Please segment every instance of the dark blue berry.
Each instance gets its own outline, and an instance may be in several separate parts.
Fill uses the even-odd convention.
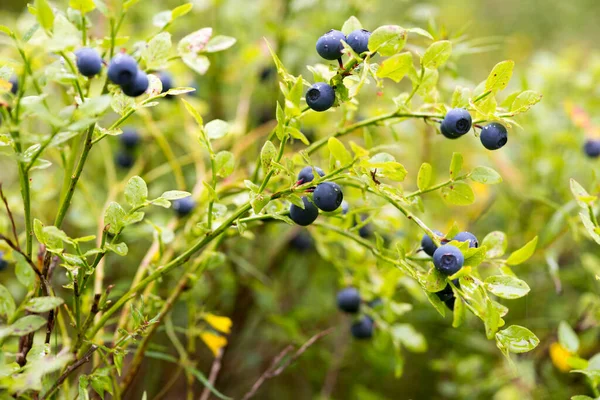
[[[141,139],[139,134],[136,129],[132,128],[124,128],[123,133],[119,136],[120,142],[122,146],[128,149],[134,149],[139,143]]]
[[[451,245],[443,245],[436,249],[433,255],[433,259],[434,265],[438,271],[445,275],[449,276],[454,274],[458,272],[462,267],[464,262],[464,257],[460,250],[456,247]]]
[[[149,81],[146,73],[140,70],[137,74],[134,80],[131,84],[127,84],[121,85],[124,94],[131,97],[137,97],[143,94],[147,90],[149,85]]]
[[[307,167],[302,168],[297,177],[299,184],[301,184],[313,181],[314,177],[313,167],[309,166],[305,166]],[[320,168],[318,167],[314,167],[314,168],[321,177],[325,175],[324,171]]]
[[[363,29],[359,29],[352,32],[347,36],[346,43],[352,48],[355,53],[360,54],[368,51],[368,44],[371,32]]]
[[[507,130],[502,124],[496,123],[490,123],[482,128],[480,135],[481,142],[486,149],[491,150],[495,150],[499,149],[504,146],[507,142]]]
[[[107,74],[110,81],[118,85],[128,85],[133,84],[138,73],[138,65],[134,58],[125,54],[117,54],[110,62]]]
[[[422,238],[421,242],[421,246],[422,250],[428,255],[432,257],[437,247],[432,238],[425,234]],[[435,230],[433,231],[437,236],[442,237],[444,236],[442,232]]]
[[[306,197],[302,197],[304,209],[301,208],[293,204],[290,207],[290,218],[297,224],[303,226],[307,226],[314,222],[318,216],[318,210],[316,206]]]
[[[449,300],[444,301],[444,303],[449,309],[453,311],[454,310],[456,298],[454,296],[448,299]]]
[[[336,60],[342,57],[343,46],[341,40],[346,40],[345,35],[341,31],[335,30],[331,30],[319,38],[316,44],[316,49],[319,55],[323,58],[327,60]]]
[[[600,140],[596,139],[587,139],[584,145],[584,151],[587,156],[591,158],[598,158],[600,155]]]
[[[7,262],[4,258],[4,253],[0,251],[0,272],[6,270],[8,267],[8,260]]]
[[[469,232],[460,232],[451,240],[455,240],[461,242],[469,241],[469,247],[472,248],[477,248],[479,245],[478,240],[475,235]]]
[[[102,59],[98,51],[92,48],[81,48],[75,52],[76,56],[76,64],[78,69],[81,74],[87,77],[91,77],[97,74],[101,71],[102,65]]]
[[[135,161],[134,156],[130,153],[126,151],[121,151],[116,154],[115,159],[116,165],[124,169],[128,169],[132,167],[133,166]]]
[[[276,68],[271,66],[266,67],[262,68],[259,74],[259,78],[261,82],[265,82],[269,80],[269,79],[277,73]]]
[[[323,182],[317,186],[313,193],[313,199],[316,206],[320,209],[327,212],[335,211],[341,204],[343,200],[343,194],[340,186],[333,182]]]
[[[290,241],[290,246],[300,251],[305,251],[311,249],[313,246],[313,240],[311,235],[305,230],[301,230],[295,235],[294,235]]]
[[[337,293],[337,304],[339,309],[344,312],[351,313],[355,313],[359,311],[361,300],[360,295],[357,289],[353,287],[348,287],[341,290]]]
[[[443,290],[436,292],[435,293],[439,299],[443,302],[445,302],[449,300],[454,297],[454,293],[450,284],[447,284]],[[459,280],[460,279],[456,279],[452,281],[454,285],[458,288],[460,287]]]
[[[195,206],[195,201],[190,196],[175,200],[172,203],[173,210],[176,212],[179,217],[183,217],[191,213]]]
[[[332,86],[326,83],[322,82],[317,82],[310,87],[305,96],[307,104],[312,110],[320,112],[325,111],[332,107],[335,101],[335,92]]]
[[[368,316],[362,316],[358,321],[354,322],[351,326],[351,333],[354,338],[359,339],[368,339],[373,336],[374,320]]]
[[[164,93],[173,88],[173,80],[171,74],[165,71],[160,71],[157,75],[160,80],[162,85],[162,89],[161,93]],[[166,97],[170,98],[175,96],[170,95]]]
[[[19,87],[18,77],[16,75],[12,75],[9,80],[9,84],[10,82],[12,84],[11,91],[12,94],[15,95],[17,94]]]
[[[444,136],[451,139],[455,139],[467,133],[471,129],[472,121],[471,115],[469,113],[466,109],[456,108],[448,111],[441,124],[441,131]]]

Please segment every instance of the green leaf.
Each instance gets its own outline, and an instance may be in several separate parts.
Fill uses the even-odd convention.
[[[185,99],[181,99],[184,104],[185,107],[189,114],[194,118],[197,123],[201,128],[204,126],[203,119],[199,112],[187,101]]]
[[[204,50],[212,35],[212,28],[202,28],[182,38],[178,44],[178,53],[181,57],[183,62],[195,71],[201,75],[204,75],[211,64],[206,56],[198,53],[204,51]]]
[[[126,256],[128,252],[128,247],[125,243],[121,242],[122,243],[115,243],[117,244],[110,243],[106,243],[106,248],[111,251],[120,256]]]
[[[488,77],[485,84],[485,91],[497,92],[502,90],[506,88],[512,76],[514,67],[514,61],[510,60],[506,60],[499,63],[495,65]]]
[[[54,23],[54,14],[52,9],[47,1],[48,0],[35,0],[34,4],[37,11],[37,15],[36,16],[41,26],[47,31],[52,31]]]
[[[400,52],[406,43],[407,37],[407,31],[401,27],[396,25],[384,25],[373,31],[369,39],[368,48],[370,52],[377,52],[383,56],[391,56]]]
[[[8,319],[12,316],[15,311],[16,307],[15,302],[12,296],[6,287],[0,284],[0,315],[6,319]]]
[[[346,36],[352,32],[356,30],[363,29],[363,27],[359,20],[354,16],[352,16],[346,20],[342,26],[341,31]]]
[[[488,298],[486,298],[485,305],[486,306],[485,313],[483,316],[483,321],[485,326],[486,334],[487,339],[493,339],[499,328],[504,325],[504,321],[501,317],[498,309],[493,305],[492,301]]]
[[[147,199],[148,195],[148,190],[147,186],[145,182],[141,177],[137,176],[133,176],[128,182],[124,192],[127,203],[132,207],[136,207],[141,205],[145,203]]]
[[[231,47],[235,44],[237,40],[233,37],[218,35],[209,40],[204,51],[211,53],[223,51]]]
[[[104,217],[104,225],[110,225],[108,231],[112,234],[117,234],[123,227],[123,221],[125,217],[126,213],[123,209],[119,204],[115,202],[111,202],[105,212]]]
[[[216,174],[220,177],[226,177],[230,175],[233,171],[235,166],[235,161],[234,154],[228,151],[221,151],[215,155],[215,162]]]
[[[452,108],[465,108],[469,106],[469,101],[472,95],[470,89],[459,86],[457,86],[453,94],[451,105]]]
[[[330,137],[328,141],[328,148],[332,156],[341,163],[342,166],[350,164],[352,161],[352,157],[341,141],[334,137]]]
[[[578,352],[580,344],[579,338],[575,332],[567,322],[561,321],[558,328],[558,338],[560,345],[570,352],[574,354]]]
[[[508,242],[507,243],[507,238],[505,233],[500,231],[494,231],[485,236],[481,244],[482,247],[486,247],[487,250],[486,257],[490,259],[500,257],[505,254]]]
[[[154,70],[158,70],[165,67],[169,57],[169,53],[172,45],[171,40],[171,34],[167,32],[162,32],[151,39],[142,51],[142,59],[145,61],[147,68]]]
[[[268,171],[271,167],[272,160],[276,157],[277,153],[277,149],[271,141],[266,141],[261,150],[261,154],[260,155],[261,159],[261,163],[264,171]]]
[[[434,37],[427,31],[421,28],[415,27],[413,28],[407,28],[406,30],[410,33],[414,33],[427,38],[431,40],[434,40]]]
[[[515,98],[510,107],[510,112],[514,115],[522,113],[527,111],[534,105],[541,101],[542,95],[534,91],[530,90],[526,90],[521,93]]]
[[[19,282],[29,290],[33,289],[36,281],[36,274],[28,263],[25,258],[18,254],[13,253],[17,261],[15,267],[15,274]]]
[[[173,190],[171,191],[167,191],[163,193],[160,197],[160,198],[171,201],[172,200],[176,200],[191,196],[191,193],[185,191]]]
[[[89,385],[89,379],[87,375],[82,375],[79,377],[78,392],[78,396],[77,400],[89,400],[89,396],[87,388]]]
[[[421,64],[426,68],[430,68],[434,69],[439,67],[446,63],[450,56],[452,52],[452,42],[445,40],[441,41],[438,41],[431,44],[422,57]]]
[[[463,165],[463,157],[461,153],[453,152],[449,170],[449,174],[452,179],[455,179],[458,175],[462,169]]]
[[[592,204],[592,202],[596,200],[596,196],[590,195],[578,182],[571,178],[570,181],[570,187],[571,191],[580,207],[586,210],[588,209],[588,206]]]
[[[254,193],[252,192],[250,195],[251,200],[250,203],[255,214],[258,214],[270,201],[270,196],[262,194]]]
[[[535,348],[539,343],[539,339],[529,329],[516,325],[512,325],[507,328],[496,333],[495,337],[499,348],[503,348],[513,353],[525,353]]]
[[[40,313],[47,312],[51,310],[55,309],[64,303],[64,300],[58,297],[50,296],[44,296],[30,299],[25,306],[25,310],[35,313]]]
[[[187,3],[174,8],[171,12],[171,20],[175,20],[175,19],[185,15],[190,12],[193,8],[193,3]]]
[[[513,276],[505,275],[497,275],[495,276],[491,276],[485,279],[485,286],[488,291],[499,297],[507,299],[514,299],[526,296],[530,289],[527,283]]]
[[[81,36],[79,31],[65,16],[58,14],[55,18],[52,38],[47,42],[46,47],[47,51],[57,52],[78,46],[81,42]]]
[[[96,7],[95,3],[94,5],[94,0],[70,0],[69,3],[69,7],[70,7],[81,12],[81,14],[85,14],[90,12],[94,10]]]
[[[534,254],[538,240],[537,236],[521,248],[512,253],[506,261],[507,265],[518,265],[526,261]]]
[[[11,334],[17,336],[23,336],[32,332],[34,332],[46,324],[46,320],[38,315],[28,315],[21,318],[14,323],[10,326],[11,330]]]
[[[206,124],[205,128],[208,138],[213,139],[218,139],[224,137],[228,133],[230,128],[228,123],[219,119],[215,119],[217,120],[213,120]]]
[[[396,82],[400,82],[409,72],[410,70],[414,68],[413,63],[412,55],[408,51],[403,53],[397,54],[381,62],[380,67],[377,71],[377,76],[381,78],[387,78],[391,79]]]
[[[425,337],[421,333],[414,329],[413,325],[407,324],[395,324],[391,326],[390,332],[392,339],[396,345],[400,344],[407,348],[410,352],[423,352],[427,351],[427,343]]]
[[[464,206],[469,205],[474,203],[475,197],[473,191],[469,185],[463,182],[456,182],[452,184],[443,188],[441,192],[441,195],[444,200],[450,204]]]
[[[589,212],[580,212],[579,215],[582,221],[585,228],[589,234],[596,243],[600,244],[600,232],[598,228],[590,218]]]
[[[453,315],[453,321],[452,325],[455,329],[459,327],[465,322],[466,318],[466,306],[463,301],[461,297],[456,297],[454,306]]]
[[[432,166],[428,163],[424,162],[421,166],[418,173],[417,179],[417,183],[418,189],[422,191],[426,189],[430,186],[432,175]]]
[[[497,184],[502,182],[502,177],[496,171],[488,167],[480,166],[473,169],[469,175],[470,179],[476,182],[492,185],[493,184]]]

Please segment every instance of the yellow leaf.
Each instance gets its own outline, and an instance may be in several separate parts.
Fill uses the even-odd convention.
[[[204,320],[209,324],[215,329],[226,334],[230,333],[232,322],[228,317],[217,316],[209,313],[204,315]]]
[[[568,372],[572,369],[567,361],[570,356],[571,358],[571,353],[568,351],[558,343],[555,342],[550,345],[549,353],[553,363],[557,368],[563,372]]]
[[[213,333],[205,332],[201,334],[200,333],[200,337],[204,342],[210,349],[216,357],[221,349],[228,343],[226,338]]]

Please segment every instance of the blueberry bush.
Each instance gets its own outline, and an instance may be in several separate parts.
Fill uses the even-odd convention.
[[[0,399],[181,398],[474,398],[599,398],[600,370],[597,339],[600,299],[594,279],[600,279],[598,204],[597,162],[600,138],[589,114],[597,104],[570,103],[581,88],[557,74],[544,54],[529,66],[499,59],[477,79],[461,72],[461,60],[487,50],[461,32],[451,33],[433,23],[412,29],[395,24],[363,25],[362,9],[355,1],[338,25],[304,31],[309,50],[289,55],[291,33],[285,29],[299,10],[286,0],[276,18],[253,43],[237,39],[245,28],[242,16],[225,24],[205,1],[178,4],[167,10],[143,0],[34,0],[20,16],[0,25],[0,151],[2,212],[0,228]],[[593,79],[599,69],[593,56],[589,65],[578,63],[563,67],[567,76],[583,65]],[[565,301],[553,310],[550,297],[565,292]],[[588,135],[575,144],[572,130]]]

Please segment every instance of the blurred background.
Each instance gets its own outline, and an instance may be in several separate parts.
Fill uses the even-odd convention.
[[[531,286],[531,294],[519,300],[502,301],[511,307],[506,324],[520,324],[532,330],[542,340],[537,350],[516,359],[520,374],[514,375],[493,342],[486,340],[482,323],[471,315],[461,328],[452,329],[450,316],[443,320],[413,285],[384,269],[378,269],[373,258],[362,249],[340,244],[316,229],[304,230],[282,224],[265,225],[253,230],[253,236],[225,240],[221,251],[229,256],[224,264],[199,278],[185,295],[184,302],[232,319],[233,325],[215,387],[236,399],[248,389],[287,343],[301,343],[317,332],[333,327],[335,332],[317,343],[280,376],[267,382],[256,397],[262,399],[348,399],[367,400],[400,399],[566,399],[576,394],[592,394],[583,376],[568,373],[567,353],[551,353],[560,320],[574,327],[581,340],[578,355],[586,359],[600,351],[598,339],[600,248],[580,230],[568,180],[573,177],[593,193],[598,193],[598,161],[586,159],[581,150],[585,139],[598,133],[600,54],[598,50],[600,3],[596,0],[441,0],[437,1],[337,0],[194,0],[194,9],[170,29],[175,40],[206,25],[239,41],[234,47],[211,58],[209,74],[197,77],[181,63],[171,66],[176,86],[198,85],[195,103],[206,117],[234,121],[237,131],[261,139],[241,151],[239,165],[251,165],[274,122],[275,103],[279,96],[275,72],[263,38],[271,43],[290,72],[313,78],[306,66],[322,62],[315,51],[315,40],[328,29],[340,29],[346,19],[354,14],[368,30],[387,24],[428,29],[437,39],[451,39],[455,45],[452,60],[439,78],[442,97],[449,103],[455,85],[475,87],[499,60],[512,59],[517,63],[509,92],[528,88],[544,94],[542,102],[516,121],[522,126],[513,128],[503,152],[486,153],[474,137],[451,142],[439,137],[431,126],[408,121],[391,128],[371,128],[374,145],[381,145],[408,169],[405,190],[413,190],[420,162],[429,161],[442,181],[453,151],[463,152],[467,166],[486,165],[497,169],[505,180],[500,186],[476,186],[477,202],[469,207],[448,206],[436,193],[424,197],[425,223],[441,231],[449,229],[453,222],[482,238],[496,229],[507,233],[511,252],[538,234],[541,240],[535,256],[515,272]],[[348,329],[351,319],[336,310],[335,293],[346,284],[358,284],[369,299],[380,297],[387,304],[412,304],[414,309],[397,317],[420,332],[428,344],[403,352],[400,365],[390,342],[376,337],[371,341],[352,341]],[[364,118],[391,107],[389,99],[410,87],[406,80],[397,85],[387,83],[383,100],[373,84],[365,88],[359,108],[308,116],[302,131],[312,140],[329,135],[339,122]],[[392,210],[349,190],[347,197],[356,215],[369,217],[369,229],[412,251],[419,246],[420,232]],[[157,109],[152,121],[137,118],[131,122],[150,140],[150,129],[162,130],[179,157],[197,145],[173,115],[185,115],[178,101]],[[105,157],[118,146],[110,142],[110,149],[90,157],[96,168],[87,170],[87,198],[75,198],[69,229],[85,234],[95,229],[96,218],[87,200],[104,197],[105,184],[93,181],[94,173],[106,174]],[[115,283],[117,292],[127,287],[129,280],[150,242],[146,224],[125,234],[131,253],[125,258],[109,257],[106,282]],[[126,47],[156,30],[149,24],[155,14],[182,4],[179,0],[157,1],[141,0],[130,12],[121,34],[133,37]],[[173,367],[164,361],[147,359],[130,398],[140,398],[145,389],[152,399],[172,379]],[[142,177],[152,176],[154,190],[173,187],[173,177],[155,170],[166,162],[147,140],[143,153]],[[1,0],[0,23],[25,29],[33,19],[26,11],[26,0]],[[208,374],[214,355],[206,348],[197,348],[198,369]],[[0,157],[3,182],[17,182],[12,161]],[[176,325],[184,327],[193,325],[184,303],[173,312]],[[183,398],[185,383],[183,376],[164,394],[165,398]],[[0,279],[19,299],[24,289],[6,272]],[[52,198],[52,182],[35,182],[38,199]],[[164,331],[154,339],[154,349],[174,353]],[[592,129],[585,129],[572,118],[575,106],[589,117]],[[0,61],[17,61],[17,55],[0,41]],[[186,189],[190,191],[197,178],[192,165],[184,168]],[[56,210],[40,201],[36,206],[35,215],[51,215]],[[96,22],[90,34],[104,35],[105,26]],[[165,210],[152,217],[159,224],[169,220]],[[298,235],[313,237],[306,243],[298,243]],[[18,204],[18,191],[15,185],[12,201]],[[417,38],[410,45],[423,46],[425,42]]]

